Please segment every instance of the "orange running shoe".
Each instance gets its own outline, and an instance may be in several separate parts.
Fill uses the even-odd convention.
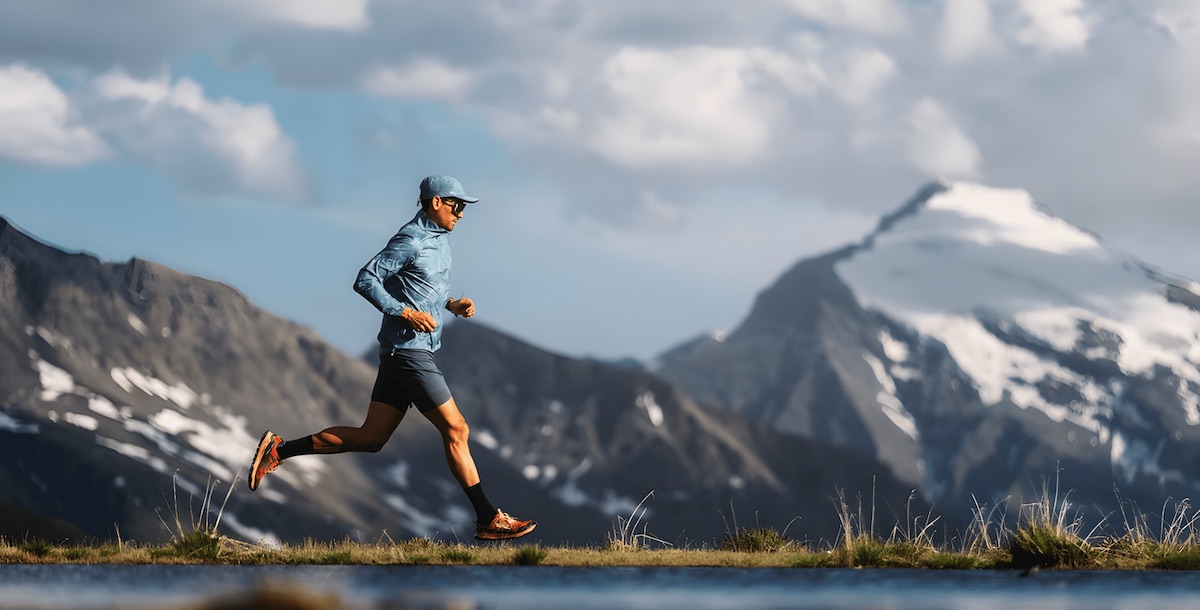
[[[282,438],[268,430],[264,434],[261,439],[249,468],[248,477],[248,483],[251,491],[255,491],[264,477],[280,465],[282,461],[278,454],[278,448],[283,442]]]
[[[477,523],[475,538],[483,540],[497,540],[519,538],[535,530],[536,522],[529,520],[518,520],[498,509],[497,513],[489,524],[483,525]]]

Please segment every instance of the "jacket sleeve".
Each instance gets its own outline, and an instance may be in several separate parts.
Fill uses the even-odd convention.
[[[403,269],[415,255],[416,251],[410,242],[392,243],[373,258],[359,271],[354,286],[355,290],[385,315],[397,317],[407,308],[415,308],[412,304],[395,297],[386,289],[385,284]]]

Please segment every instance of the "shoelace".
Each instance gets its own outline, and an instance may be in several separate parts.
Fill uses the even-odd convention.
[[[510,528],[514,525],[516,520],[508,514],[498,510],[497,516],[494,522],[498,527]]]

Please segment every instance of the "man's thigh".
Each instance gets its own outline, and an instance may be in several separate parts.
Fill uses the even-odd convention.
[[[421,412],[427,419],[434,424],[436,428],[444,434],[455,428],[461,428],[466,423],[453,398],[434,408]]]

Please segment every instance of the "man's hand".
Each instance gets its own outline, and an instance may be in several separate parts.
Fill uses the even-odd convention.
[[[446,304],[446,309],[455,315],[470,318],[475,314],[475,307],[473,301],[468,298],[462,298],[458,299],[449,299]]]
[[[400,316],[415,332],[431,332],[438,326],[431,314],[410,308],[406,308],[401,312]]]

